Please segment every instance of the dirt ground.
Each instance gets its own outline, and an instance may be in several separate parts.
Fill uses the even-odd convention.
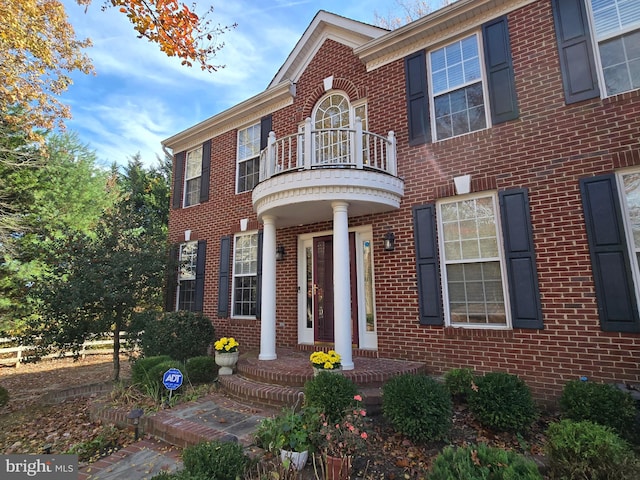
[[[112,376],[111,358],[107,356],[94,356],[75,362],[69,359],[49,361],[12,367],[0,367],[0,384],[9,390],[10,398],[9,404],[0,409],[0,453],[41,453],[46,446],[53,453],[61,453],[80,446],[98,447],[99,454],[85,460],[90,462],[102,455],[106,455],[133,442],[133,433],[90,421],[89,407],[96,397],[78,398],[47,406],[42,402],[51,392],[68,389],[75,386],[107,382]],[[353,466],[358,478],[377,479],[417,479],[424,478],[435,457],[446,444],[439,442],[416,444],[396,432],[380,417],[375,416],[366,454],[357,459]],[[543,416],[526,436],[491,432],[478,425],[464,407],[458,406],[455,411],[453,428],[448,444],[463,445],[482,442],[495,446],[540,457],[545,439],[544,432],[552,416]],[[130,371],[130,364],[123,359],[121,378],[128,378]]]

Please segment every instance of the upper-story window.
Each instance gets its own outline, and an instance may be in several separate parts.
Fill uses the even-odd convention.
[[[410,145],[418,145],[428,142],[446,139],[480,130],[519,118],[519,112],[507,17],[503,16],[486,22],[477,32],[469,32],[466,36],[430,51],[420,50],[409,55],[405,59],[406,94]]]
[[[605,87],[607,96],[613,95],[635,89],[640,88],[640,0],[590,0],[589,2],[595,40],[599,57],[601,81]]]
[[[203,150],[201,146],[188,152],[186,158],[185,180],[184,191],[184,206],[186,207],[200,203],[200,197],[202,177],[202,154]]]
[[[314,124],[313,128],[318,131],[316,145],[317,149],[316,154],[317,160],[321,162],[342,163],[349,163],[351,152],[350,148],[351,136],[350,130],[355,129],[355,117],[361,118],[363,132],[367,129],[367,105],[365,101],[359,101],[352,105],[347,96],[339,92],[333,92],[321,98],[316,106],[313,117]],[[369,147],[367,134],[363,133],[363,148],[364,164],[368,163]]]
[[[487,128],[487,121],[478,35],[474,34],[429,53],[429,66],[432,96],[431,97],[433,130],[438,140],[444,139]]]
[[[237,193],[251,191],[259,181],[259,159],[261,139],[261,128],[259,123],[247,127],[238,131],[237,168]]]

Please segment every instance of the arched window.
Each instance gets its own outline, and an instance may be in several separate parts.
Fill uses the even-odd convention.
[[[321,163],[350,163],[349,141],[351,136],[349,130],[352,125],[350,104],[348,98],[340,93],[332,93],[322,98],[316,106],[313,119],[314,129],[317,133],[315,138],[316,154],[316,162]]]

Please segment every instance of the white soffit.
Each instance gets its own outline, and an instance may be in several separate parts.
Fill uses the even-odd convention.
[[[401,27],[354,49],[355,54],[366,64],[368,72],[420,50],[430,48],[446,42],[466,32],[478,27],[487,21],[493,19],[539,0],[458,0],[452,4]]]
[[[269,85],[271,87],[285,80],[289,80],[295,83],[325,41],[331,39],[354,49],[384,35],[389,33],[388,30],[370,25],[331,13],[320,9],[294,48]]]

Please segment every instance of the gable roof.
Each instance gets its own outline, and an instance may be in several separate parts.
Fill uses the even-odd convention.
[[[324,42],[328,38],[354,49],[386,34],[388,30],[367,24],[325,11],[320,9],[270,83],[268,88],[272,87],[285,80],[295,83]]]
[[[261,117],[291,103],[295,95],[295,83],[325,41],[331,39],[353,48],[359,47],[370,41],[386,34],[387,30],[350,19],[320,9],[315,17],[266,89],[260,93],[162,141],[162,145],[170,148],[177,152],[193,148],[206,140]]]

